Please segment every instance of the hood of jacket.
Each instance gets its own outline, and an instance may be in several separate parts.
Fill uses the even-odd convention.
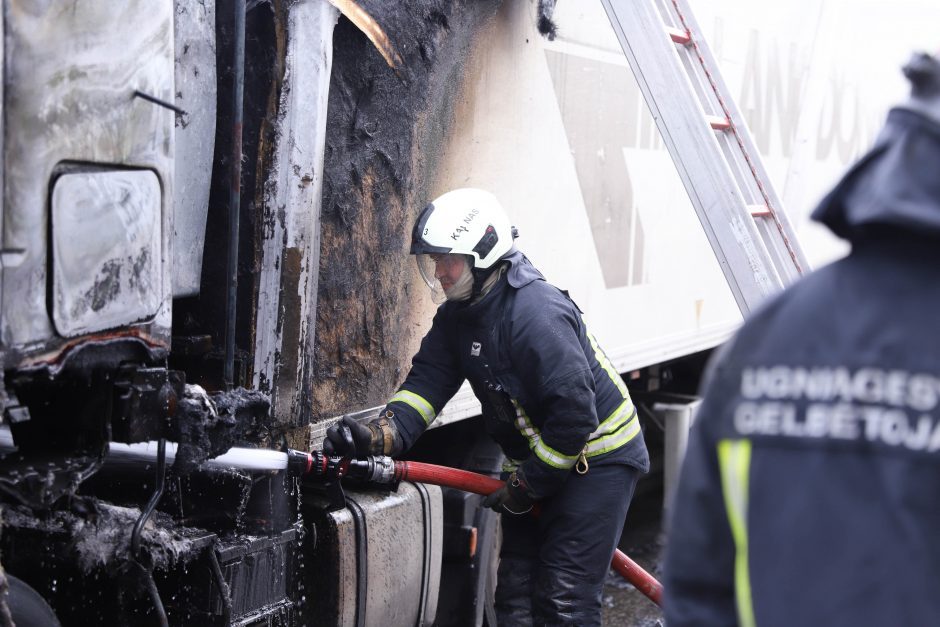
[[[521,251],[516,250],[511,253],[502,259],[502,261],[508,262],[510,267],[507,272],[507,280],[511,286],[518,289],[536,280],[546,280],[541,273]]]
[[[480,311],[485,311],[492,307],[492,303],[504,292],[504,288],[507,284],[517,289],[529,284],[537,280],[546,280],[540,272],[523,253],[518,250],[514,250],[500,259],[499,263],[505,265],[505,271],[495,271],[500,275],[505,275],[505,281],[499,279],[479,298],[473,300],[457,301],[447,301],[440,306],[459,313],[457,315],[463,317],[480,315]]]
[[[940,122],[914,109],[898,107],[890,110],[886,123],[873,148],[854,166],[822,201],[812,215],[814,219],[826,225],[837,235],[852,242],[865,238],[877,239],[880,233],[915,234],[931,238],[940,238]]]

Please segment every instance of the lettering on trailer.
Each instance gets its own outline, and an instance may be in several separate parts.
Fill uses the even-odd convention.
[[[664,150],[662,140],[624,57],[582,40],[567,40],[563,37],[545,44],[545,54],[606,286],[613,289],[648,282],[646,236],[634,187],[634,176],[623,156],[625,149]],[[805,112],[811,46],[768,36],[754,29],[748,32],[737,101],[763,157],[793,158],[799,125]],[[816,111],[815,159],[823,161],[833,157],[846,164],[870,144],[877,120],[866,110],[858,82],[847,77],[848,68],[840,68],[827,79]],[[716,17],[713,39],[714,54],[721,63],[728,30],[723,20]],[[603,91],[604,98],[593,97]]]
[[[772,366],[746,369],[741,374],[740,400],[734,410],[733,424],[736,431],[744,436],[769,436],[820,440],[824,439],[876,444],[930,453],[940,450],[940,418],[937,410],[940,403],[940,377],[931,374],[877,368],[811,367]]]
[[[786,158],[791,157],[802,110],[806,107],[805,99],[812,48],[801,47],[794,41],[782,42],[775,38],[766,38],[759,30],[749,31],[741,91],[738,102],[760,152],[766,157],[776,153]],[[818,108],[812,113],[818,116],[815,140],[815,158],[821,162],[832,157],[847,165],[870,146],[882,121],[879,113],[867,106],[863,91],[865,76],[859,68],[836,67],[829,71],[821,97],[823,101],[809,105]],[[724,35],[722,19],[715,19],[716,52]],[[773,142],[775,138],[779,140],[775,151]]]

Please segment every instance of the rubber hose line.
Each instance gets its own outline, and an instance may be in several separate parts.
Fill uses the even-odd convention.
[[[431,464],[411,461],[394,461],[394,475],[397,480],[403,480],[427,483],[444,487],[456,488],[465,491],[488,496],[502,487],[505,482],[478,473]],[[662,607],[662,584],[619,549],[615,549],[611,564],[612,568],[658,606]],[[537,507],[531,512],[537,516]]]

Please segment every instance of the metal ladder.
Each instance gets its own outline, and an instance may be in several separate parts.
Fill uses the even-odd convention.
[[[742,314],[746,316],[766,297],[784,287],[808,270],[808,264],[764,167],[745,123],[728,90],[686,0],[601,0],[634,74]]]

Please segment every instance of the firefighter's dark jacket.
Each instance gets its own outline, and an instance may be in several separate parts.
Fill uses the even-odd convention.
[[[893,109],[874,149],[855,166],[822,203],[813,216],[853,244],[849,256],[809,275],[756,312],[711,367],[681,475],[670,528],[664,578],[666,621],[670,627],[720,625],[796,626],[940,625],[940,244],[940,124],[906,109]]]
[[[578,308],[566,294],[548,283],[522,253],[516,252],[507,257],[508,270],[482,299],[472,304],[447,302],[440,306],[412,364],[411,372],[386,407],[393,412],[406,448],[411,446],[467,378],[482,406],[486,428],[503,449],[512,464],[519,464],[532,494],[539,499],[549,496],[559,488],[583,452],[588,464],[623,463],[647,472],[649,461],[636,413],[625,385],[587,329]]]

